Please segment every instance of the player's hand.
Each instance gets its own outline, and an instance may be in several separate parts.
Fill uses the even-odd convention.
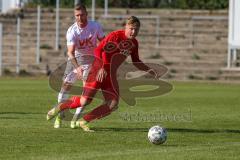
[[[96,79],[97,81],[102,82],[103,80],[107,75],[107,73],[104,68],[102,68],[98,71]]]
[[[160,75],[155,69],[149,69],[147,72],[154,76],[155,79],[159,79],[161,77],[161,73]]]
[[[74,71],[77,75],[77,78],[80,80],[82,80],[82,71],[81,67],[76,68]]]

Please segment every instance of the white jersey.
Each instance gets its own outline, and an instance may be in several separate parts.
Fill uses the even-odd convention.
[[[93,59],[86,55],[94,55],[94,49],[96,48],[97,44],[97,38],[103,38],[104,36],[103,30],[101,26],[98,22],[92,21],[88,21],[88,23],[86,27],[82,28],[79,27],[76,22],[71,26],[68,29],[66,36],[67,41],[67,45],[75,45],[75,57],[77,57],[79,63],[84,64],[88,64],[92,63]]]

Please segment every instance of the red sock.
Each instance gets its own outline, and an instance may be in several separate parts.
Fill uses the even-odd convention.
[[[73,97],[67,100],[60,105],[60,110],[71,109],[72,109],[76,108],[81,107],[80,98],[82,97],[78,96],[73,96]]]
[[[102,105],[96,108],[90,112],[88,114],[84,115],[83,119],[87,121],[88,122],[93,121],[93,120],[102,118],[110,114],[112,111],[109,107],[110,106],[104,105]]]

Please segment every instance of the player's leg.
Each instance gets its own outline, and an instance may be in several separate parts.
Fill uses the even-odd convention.
[[[77,74],[72,71],[69,72],[70,68],[67,66],[64,77],[63,83],[60,91],[58,95],[58,103],[60,103],[66,101],[68,99],[70,90],[72,86],[75,82],[77,79]],[[61,111],[58,116],[57,116],[55,121],[54,124],[54,128],[60,128],[61,126],[61,119],[65,118],[64,117],[64,111]]]
[[[74,114],[70,124],[70,127],[74,129],[75,128],[77,128],[76,123],[77,120],[79,119],[84,107],[78,107],[75,112],[75,114]],[[91,64],[86,64],[82,65],[82,74],[83,86],[85,86],[86,81],[91,68]],[[89,104],[89,101],[88,102]]]
[[[79,107],[84,107],[92,101],[92,99],[95,95],[98,89],[95,89],[98,87],[98,83],[92,82],[94,83],[89,83],[83,88],[83,92],[81,96],[74,96],[71,98],[65,101],[60,103],[49,111],[47,115],[47,120],[49,120],[56,116],[59,112],[64,110],[67,109],[75,109]],[[91,86],[93,87],[88,87]]]
[[[66,109],[74,109],[78,107],[83,107],[88,104],[87,103],[88,99],[86,97],[82,96],[73,96],[73,97],[65,101],[60,103],[56,106],[50,110],[49,111],[47,115],[47,120],[49,120],[53,118],[59,114],[60,112],[65,110]]]
[[[80,127],[85,131],[90,132],[94,132],[94,130],[90,129],[89,124],[89,123],[93,121],[93,120],[100,119],[107,116],[117,109],[118,107],[118,101],[113,99],[114,100],[107,101],[103,104],[99,106],[90,112],[83,116],[83,118],[78,121],[77,124]]]
[[[74,129],[78,127],[78,125],[76,125],[77,120],[80,118],[81,114],[83,111],[86,105],[88,105],[92,100],[93,99],[89,99],[85,97],[85,101],[84,99],[85,102],[80,103],[83,104],[81,107],[76,108],[75,114],[74,114],[70,124],[70,126],[73,130]]]
[[[62,88],[61,89],[58,95],[58,103],[59,103],[63,102],[67,100],[69,96],[69,92],[71,88],[72,84],[67,82],[63,82]],[[57,116],[55,121],[54,124],[54,128],[60,128],[61,126],[62,121],[61,123],[61,121],[64,117],[64,111],[61,111]]]
[[[63,81],[60,92],[59,91],[58,98],[58,104],[65,101],[69,98],[69,92],[73,83],[75,82],[77,78],[76,77],[76,73],[73,72],[74,67],[73,66],[71,62],[72,61],[67,61],[66,67],[65,70],[63,77]],[[61,111],[58,116],[57,116],[55,121],[54,124],[54,128],[60,128],[61,126],[61,121],[64,117],[64,111]]]
[[[114,86],[113,83],[109,83],[110,78],[109,80],[109,78],[105,80],[102,85],[102,90],[105,100],[105,102],[101,105],[94,109],[90,112],[83,116],[83,118],[79,120],[79,124],[81,128],[85,131],[94,131],[89,128],[88,123],[94,120],[103,118],[110,114],[117,109],[119,100],[119,92],[118,85],[116,82]]]
[[[106,101],[104,104],[103,104],[99,106],[90,112],[88,114],[84,115],[83,119],[88,122],[90,122],[97,119],[100,119],[107,116],[108,115],[112,112],[116,110],[118,106],[118,101],[114,99]]]

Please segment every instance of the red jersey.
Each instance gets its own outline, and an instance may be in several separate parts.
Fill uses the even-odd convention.
[[[90,98],[94,97],[97,91],[97,89],[101,88],[105,99],[112,99],[119,100],[119,88],[117,78],[117,70],[119,67],[126,59],[130,54],[132,62],[136,63],[140,62],[137,68],[142,70],[146,70],[149,68],[141,63],[143,62],[139,59],[138,50],[138,42],[135,38],[133,39],[128,39],[125,35],[125,30],[118,30],[113,32],[112,32],[106,37],[100,43],[96,49],[95,47],[95,60],[89,73],[87,81],[86,81],[83,93],[83,96]],[[107,75],[102,82],[96,81],[97,73],[103,67],[107,71]]]
[[[125,35],[125,31],[123,30],[116,30],[118,31],[111,32],[105,39],[101,41],[97,48],[95,48],[95,57],[100,59],[102,62],[107,73],[111,69],[109,68],[116,70],[126,59],[130,54],[131,56],[132,62],[140,62],[138,52],[138,42],[135,38],[133,39],[128,39]]]

